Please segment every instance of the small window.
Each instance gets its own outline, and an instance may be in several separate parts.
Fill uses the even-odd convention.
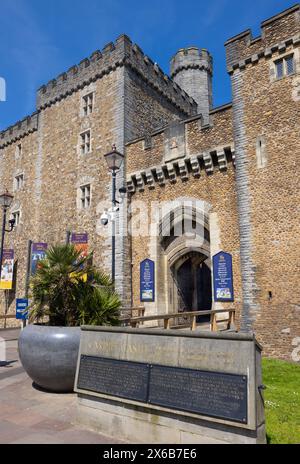
[[[24,182],[24,175],[22,174],[15,176],[15,191],[21,190],[23,188]]]
[[[259,169],[264,168],[267,164],[266,142],[266,139],[264,135],[260,136],[259,136],[256,141],[256,148],[257,164],[257,168]]]
[[[283,58],[275,62],[276,72],[276,77],[279,79],[285,76],[288,76],[294,74],[295,70],[294,56],[293,55],[289,55],[289,56]]]
[[[91,189],[90,184],[86,184],[88,185],[82,186],[80,187],[81,195],[80,199],[81,201],[81,208],[84,209],[89,208],[91,203]]]
[[[91,150],[91,135],[90,131],[86,131],[80,135],[81,141],[80,150],[81,154],[85,154],[90,152]]]
[[[283,60],[281,60],[275,63],[276,67],[276,74],[277,78],[282,78],[283,76]]]
[[[15,227],[19,225],[20,223],[20,211],[16,211],[12,213],[12,216],[15,221]]]
[[[85,117],[93,112],[93,93],[91,93],[83,97],[83,113]]]
[[[18,144],[16,148],[16,158],[20,158],[22,155],[22,144]]]
[[[290,57],[285,58],[286,66],[286,71],[287,75],[290,75],[294,73],[294,59],[293,55],[289,56]]]

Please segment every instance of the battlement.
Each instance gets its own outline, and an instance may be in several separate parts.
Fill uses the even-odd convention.
[[[231,38],[225,43],[227,69],[230,74],[237,68],[244,68],[247,64],[256,62],[263,57],[268,57],[278,50],[283,51],[288,46],[292,44],[298,45],[300,42],[300,3],[266,20],[261,23],[261,36],[254,38],[250,29],[247,30]]]
[[[97,50],[88,58],[83,59],[78,65],[73,66],[66,72],[61,74],[56,78],[50,81],[39,89],[37,95],[37,108],[40,110],[52,105],[76,91],[83,88],[90,83],[113,71],[119,67],[128,66],[141,76],[144,80],[176,107],[186,115],[196,114],[197,110],[197,105],[195,101],[163,72],[158,65],[145,55],[138,45],[132,43],[129,37],[125,35],[121,35],[115,42],[107,44],[101,51]]]
[[[4,148],[4,147],[17,141],[29,134],[34,132],[38,130],[38,112],[36,112],[31,115],[26,117],[22,120],[19,121],[15,124],[0,132],[0,149]]]
[[[183,70],[194,69],[207,70],[212,76],[213,68],[213,60],[209,52],[205,49],[201,49],[197,47],[190,47],[186,48],[179,49],[177,53],[172,57],[171,62],[171,78],[173,79],[179,72]]]
[[[210,112],[211,120],[210,124],[206,124],[203,122],[203,118],[201,114],[194,115],[182,120],[173,121],[172,123],[157,128],[157,129],[150,133],[134,139],[128,141],[124,146],[130,146],[140,142],[143,142],[144,151],[152,147],[151,139],[165,132],[170,126],[175,127],[185,127],[186,125],[195,121],[198,121],[198,126],[200,131],[205,131],[210,128],[214,127],[215,118],[221,113],[227,112],[232,110],[232,103],[230,102],[214,108]]]

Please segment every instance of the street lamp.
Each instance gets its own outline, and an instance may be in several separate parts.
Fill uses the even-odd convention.
[[[0,260],[0,282],[1,280],[2,264],[3,258],[4,240],[5,236],[5,232],[10,232],[13,230],[15,223],[15,219],[10,219],[9,221],[10,227],[7,231],[6,226],[6,217],[8,208],[11,206],[14,197],[7,190],[2,194],[0,196],[0,206],[2,207],[3,211],[2,233],[1,238]]]
[[[122,153],[118,152],[115,145],[112,146],[112,151],[104,155],[108,168],[112,175],[112,207],[110,212],[112,213],[110,216],[112,223],[112,282],[115,283],[115,213],[118,209],[117,204],[121,203],[116,198],[116,177],[117,173],[120,169],[124,160],[124,156]],[[101,218],[102,225],[107,225],[109,218],[107,212],[104,212]],[[122,186],[119,190],[121,200],[123,200],[126,194],[126,188]]]

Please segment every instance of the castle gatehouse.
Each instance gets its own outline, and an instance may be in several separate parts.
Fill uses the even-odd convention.
[[[65,242],[73,233],[86,234],[89,249],[94,251],[94,263],[107,272],[111,272],[111,224],[102,225],[100,217],[111,205],[111,180],[104,157],[114,144],[126,158],[117,175],[117,188],[126,187],[126,197],[114,213],[116,222],[115,257],[116,287],[126,308],[144,306],[146,316],[196,311],[234,310],[236,326],[242,332],[255,332],[264,349],[264,354],[290,359],[300,337],[299,234],[299,171],[297,159],[300,149],[299,135],[300,107],[300,9],[297,5],[261,23],[261,36],[254,38],[248,29],[225,43],[227,68],[231,81],[233,102],[214,108],[212,87],[213,61],[209,51],[194,46],[179,50],[171,60],[170,77],[124,34],[37,90],[37,111],[0,133],[0,188],[12,191],[14,198],[10,211],[16,222],[15,230],[10,234],[4,247],[14,252],[14,272],[11,284],[1,295],[0,326],[15,326],[15,299],[24,297],[28,289],[29,249],[35,243],[55,244]],[[148,283],[143,278],[147,273]]]

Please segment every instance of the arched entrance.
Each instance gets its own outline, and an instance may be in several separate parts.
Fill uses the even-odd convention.
[[[165,285],[165,299],[167,312],[174,312],[207,311],[212,309],[212,288],[210,241],[209,216],[206,211],[202,209],[199,214],[196,204],[191,202],[186,205],[181,205],[175,208],[170,208],[167,214],[163,215],[160,225],[159,242],[161,261],[160,260],[161,277],[165,283],[160,285]]]

